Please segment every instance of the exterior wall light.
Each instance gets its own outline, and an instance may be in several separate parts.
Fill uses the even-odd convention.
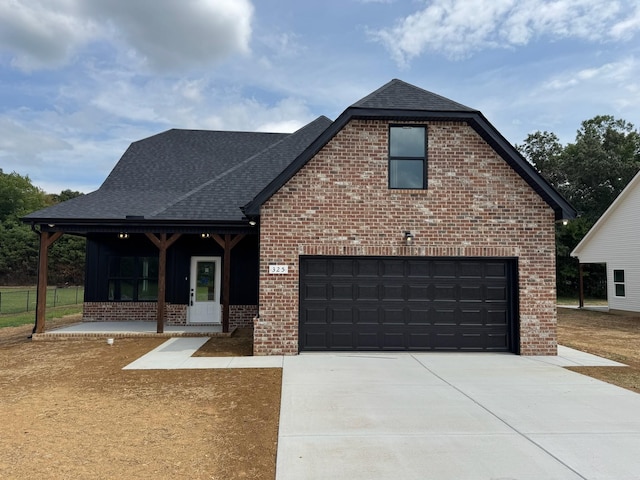
[[[121,239],[127,239],[129,238],[129,234],[125,232],[122,232],[118,234],[118,238]]]
[[[249,219],[249,225],[251,226],[255,226],[257,225],[257,221],[255,219],[251,219],[250,221]]]
[[[414,241],[414,235],[409,231],[405,231],[404,234],[404,239],[405,245],[409,246],[413,245]]]
[[[210,234],[208,233],[202,233],[201,236],[201,238],[206,239],[206,238],[210,238]]]

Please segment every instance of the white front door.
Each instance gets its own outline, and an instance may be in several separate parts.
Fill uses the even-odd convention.
[[[221,323],[220,314],[221,310],[220,301],[221,261],[221,257],[191,257],[191,267],[188,318],[188,323]]]

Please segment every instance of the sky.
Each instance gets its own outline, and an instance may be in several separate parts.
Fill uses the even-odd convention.
[[[640,0],[83,0],[0,0],[0,168],[5,173],[17,172],[48,193],[70,190],[86,193],[97,189],[131,143],[172,128],[191,129],[292,132],[321,115],[334,119],[349,106],[395,77],[481,111],[511,144],[521,144],[529,134],[541,130],[555,133],[563,144],[573,142],[582,121],[604,113],[640,126]]]

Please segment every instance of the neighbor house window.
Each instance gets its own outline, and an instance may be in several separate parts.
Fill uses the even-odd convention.
[[[426,189],[427,184],[426,127],[422,126],[391,126],[389,132],[389,189]]]
[[[614,280],[615,296],[618,297],[625,297],[625,285],[624,270],[614,270],[613,273]]]
[[[115,256],[109,257],[108,272],[108,296],[109,300],[118,301],[156,301],[158,289],[158,257]]]

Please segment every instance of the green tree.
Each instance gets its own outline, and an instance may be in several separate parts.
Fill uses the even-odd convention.
[[[0,170],[0,284],[11,285],[21,285],[32,284],[36,282],[39,248],[39,239],[29,226],[20,221],[21,217],[33,211],[83,194],[66,189],[58,195],[48,195],[32,184],[29,178],[16,173],[6,174]],[[66,235],[53,244],[50,250],[49,282],[57,284],[79,284],[83,282],[84,276],[85,238]]]
[[[22,176],[15,172],[6,175],[0,168],[0,223],[10,218],[18,218],[22,215],[41,208],[47,205],[47,201],[46,194],[41,190],[33,185],[28,176]]]
[[[606,115],[601,115],[582,122],[574,142],[563,147],[554,133],[538,132],[528,135],[523,144],[516,146],[526,159],[537,168],[543,177],[571,202],[578,212],[578,218],[565,226],[557,226],[556,233],[558,294],[563,295],[575,295],[578,288],[578,261],[570,257],[570,253],[593,225],[620,193],[640,168],[640,135],[631,123]],[[602,285],[597,277],[603,273],[593,270],[594,284]]]
[[[640,135],[631,123],[606,115],[602,115],[583,122],[577,133],[576,140],[565,147],[562,154],[561,164],[567,176],[568,182],[557,187],[575,207],[580,215],[593,223],[599,218],[625,187],[640,168]]]

